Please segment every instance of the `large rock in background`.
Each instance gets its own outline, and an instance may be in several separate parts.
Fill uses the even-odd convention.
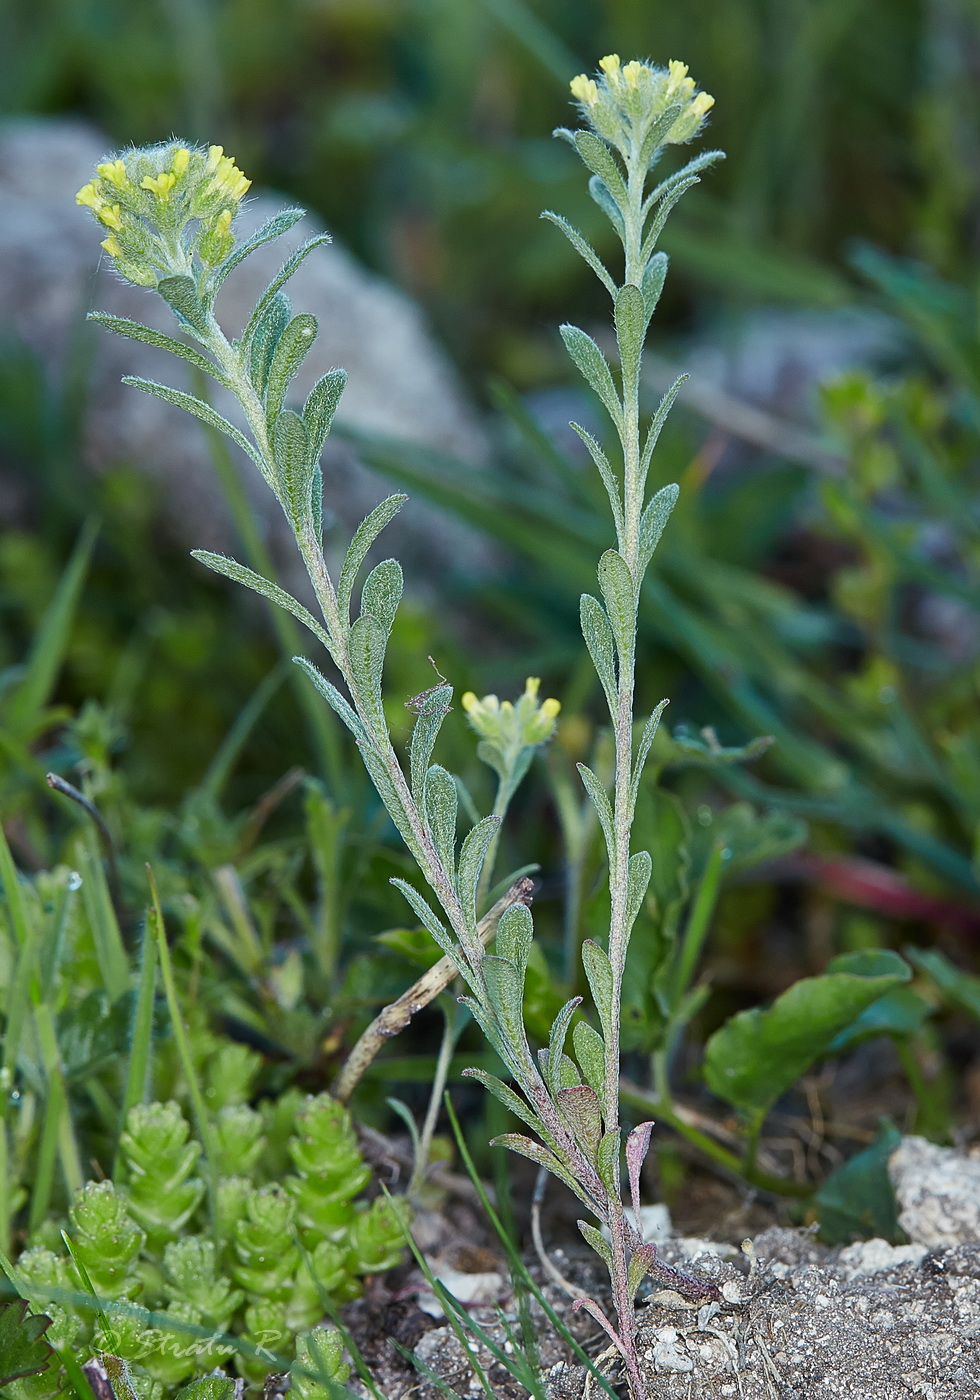
[[[96,473],[121,462],[133,463],[160,485],[170,532],[185,545],[233,552],[238,548],[202,428],[186,414],[119,382],[123,374],[135,374],[190,388],[185,364],[171,355],[84,325],[84,312],[93,308],[133,318],[174,334],[173,314],[154,293],[120,282],[100,255],[98,230],[88,211],[75,205],[73,197],[110,146],[92,126],[65,120],[24,120],[0,125],[0,327],[24,341],[54,375],[61,374],[73,346],[90,359],[90,391],[84,429],[85,465]],[[486,455],[486,444],[476,416],[416,304],[390,284],[365,270],[345,249],[333,244],[310,255],[286,288],[296,307],[319,316],[320,335],[297,379],[297,389],[304,394],[323,371],[340,364],[350,377],[336,423],[446,452],[475,468]],[[430,579],[451,564],[478,571],[488,563],[487,546],[448,517],[420,502],[411,502],[386,533],[387,548]],[[324,454],[325,507],[338,521],[333,548],[341,546],[368,510],[395,487],[364,469],[351,449],[332,437]],[[309,216],[282,238],[257,250],[224,284],[217,313],[226,333],[238,334],[256,299],[291,251],[320,227]],[[295,579],[295,551],[279,509],[253,467],[229,444],[278,562]],[[289,201],[261,193],[249,200],[240,221],[246,234]],[[239,419],[229,397],[215,388],[213,402],[226,416]]]

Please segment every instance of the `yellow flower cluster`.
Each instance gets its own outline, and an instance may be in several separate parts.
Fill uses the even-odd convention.
[[[554,732],[556,719],[561,707],[557,698],[538,702],[539,678],[532,677],[527,679],[524,693],[515,704],[509,701],[500,702],[496,695],[489,695],[480,700],[473,692],[464,693],[461,702],[472,726],[481,737],[502,751],[517,753],[523,748],[533,747],[547,741]]]
[[[102,244],[123,277],[140,285],[155,286],[166,276],[194,274],[195,259],[207,267],[216,267],[235,246],[231,226],[239,205],[252,184],[219,145],[203,149],[175,143],[129,151],[96,167],[96,176],[78,191],[76,202],[89,208],[109,233]]]
[[[631,149],[639,149],[647,131],[672,105],[682,108],[663,141],[672,144],[689,140],[696,134],[715,100],[708,93],[698,92],[685,64],[673,59],[665,70],[634,60],[623,65],[617,53],[600,59],[598,79],[581,73],[570,81],[571,93],[598,134],[610,141],[627,155]]]

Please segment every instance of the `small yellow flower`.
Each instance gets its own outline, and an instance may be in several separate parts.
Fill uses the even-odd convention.
[[[120,245],[114,234],[110,234],[106,239],[102,241],[101,245],[112,257],[119,258],[122,254],[122,250]]]
[[[215,234],[222,237],[228,233],[233,217],[231,209],[224,209],[218,216],[215,222],[214,229]]]
[[[122,229],[122,222],[120,204],[110,205],[103,203],[96,211],[96,217],[107,227],[117,232]]]
[[[591,107],[595,105],[598,100],[598,88],[595,80],[582,73],[570,81],[570,89],[573,97],[579,102]]]
[[[76,204],[89,207],[97,213],[105,201],[98,191],[94,181],[90,181],[79,190],[75,197]]]
[[[703,118],[709,110],[713,107],[715,100],[713,96],[704,92],[700,92],[694,99],[691,105],[691,109],[698,118]]]
[[[97,172],[105,179],[120,189],[124,188],[129,183],[129,179],[124,162],[120,159],[97,166]]]
[[[605,73],[610,84],[617,85],[620,78],[620,69],[621,61],[618,54],[611,54],[600,59],[599,64],[600,69]]]
[[[144,176],[141,182],[141,188],[153,193],[162,201],[166,201],[176,182],[177,176],[168,170],[156,176]]]
[[[224,154],[223,147],[218,145],[209,147],[208,170],[213,175],[212,188],[213,192],[222,194],[236,201],[240,200],[250,187],[251,183],[237,167],[233,158]]]
[[[181,147],[177,149],[174,155],[171,167],[172,173],[178,178],[187,171],[190,158],[190,152],[187,148]]]
[[[623,70],[623,77],[627,86],[632,89],[636,89],[642,76],[650,71],[648,67],[636,60],[632,60]]]

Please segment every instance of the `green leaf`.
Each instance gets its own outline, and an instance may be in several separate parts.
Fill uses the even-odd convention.
[[[341,616],[346,619],[349,615],[350,599],[356,577],[371,546],[384,528],[394,517],[408,498],[405,494],[394,494],[383,501],[361,522],[351,541],[341,572],[338,584],[338,603]]]
[[[308,240],[287,259],[278,273],[263,293],[252,312],[241,338],[241,344],[246,350],[268,305],[309,254],[317,248],[328,244],[332,241],[328,235],[322,234]]]
[[[831,1246],[848,1243],[855,1239],[881,1238],[895,1244],[903,1241],[904,1235],[899,1224],[897,1203],[888,1170],[888,1161],[901,1142],[901,1135],[891,1123],[884,1121],[874,1143],[839,1166],[828,1176],[814,1198],[823,1241]]]
[[[572,421],[569,425],[586,445],[599,472],[610,503],[618,536],[623,534],[623,509],[619,484],[605,451],[594,437],[578,423]]]
[[[640,256],[641,262],[645,264],[652,255],[671,211],[686,191],[701,181],[695,176],[691,176],[680,181],[670,189],[660,202],[655,216],[645,237]]]
[[[662,398],[649,426],[643,448],[640,467],[640,481],[645,484],[652,456],[664,424],[681,386],[689,376],[681,374],[674,382]]]
[[[796,982],[767,1009],[757,1008],[737,1014],[709,1039],[705,1050],[704,1077],[711,1091],[752,1116],[759,1117],[820,1057],[828,1052],[835,1037],[855,1022],[865,1008],[910,979],[911,969],[896,953],[882,951],[846,955],[833,961],[833,971]]]
[[[616,846],[613,816],[605,788],[595,773],[584,764],[578,763],[577,768],[598,816],[604,834],[610,866],[614,863]]]
[[[585,1240],[604,1262],[611,1274],[613,1270],[613,1259],[611,1247],[609,1243],[602,1234],[600,1230],[584,1221],[580,1220],[576,1222]]]
[[[577,1061],[585,1081],[596,1094],[605,1112],[605,1041],[598,1031],[586,1021],[580,1020],[575,1025],[572,1032],[572,1037]]]
[[[268,481],[268,468],[255,447],[241,432],[203,401],[191,395],[153,381],[133,376],[124,376],[121,382],[160,399],[191,414],[211,428],[223,433],[245,452],[259,468]]]
[[[670,483],[657,491],[647,504],[641,516],[639,535],[639,572],[643,575],[661,538],[663,531],[679,497],[679,485]]]
[[[234,1400],[235,1392],[235,1381],[221,1376],[208,1376],[195,1380],[178,1391],[175,1400]]]
[[[3,727],[23,740],[33,739],[40,725],[44,724],[43,713],[52,696],[72,636],[77,606],[86,577],[93,547],[98,533],[98,523],[90,519],[83,527],[69,559],[63,570],[53,597],[47,605],[40,623],[35,629],[25,667],[14,687],[3,696]]]
[[[608,550],[601,556],[598,567],[598,576],[607,614],[613,630],[621,665],[626,665],[633,652],[636,625],[637,597],[633,577],[625,560],[616,550]]]
[[[645,765],[655,738],[663,712],[669,702],[665,698],[645,721],[637,749],[631,785],[630,803],[635,808],[640,783]]]
[[[280,291],[269,303],[250,342],[248,355],[249,377],[258,396],[264,403],[273,357],[281,337],[290,319],[291,307],[288,297]]]
[[[382,680],[387,636],[381,624],[369,614],[363,614],[352,625],[349,636],[349,652],[352,675],[358,690],[358,700],[364,710],[368,711],[379,733],[386,733],[387,729],[382,700]]]
[[[604,691],[610,714],[614,719],[618,713],[619,704],[616,671],[615,640],[612,627],[607,614],[600,604],[592,595],[582,594],[580,601],[580,621],[583,637]]]
[[[556,1097],[556,1104],[562,1117],[578,1143],[590,1160],[594,1163],[603,1132],[602,1112],[599,1097],[591,1087],[581,1083],[560,1089]]]
[[[828,1049],[835,1054],[868,1040],[885,1035],[900,1037],[914,1035],[934,1012],[931,1005],[911,989],[900,987],[866,1008],[849,1027],[836,1036]]]
[[[438,765],[432,765],[427,771],[424,783],[424,809],[426,818],[440,862],[451,879],[455,871],[455,848],[458,800],[458,794],[454,778],[446,769]]]
[[[539,1053],[545,1057],[544,1072],[546,1081],[553,1097],[560,1086],[558,1072],[569,1027],[575,1012],[581,1004],[582,997],[574,997],[563,1006],[553,1021],[550,1033],[548,1051]]]
[[[726,158],[726,152],[719,150],[712,150],[701,154],[690,161],[683,167],[668,177],[652,191],[647,201],[650,207],[661,199],[667,194],[678,184],[692,175],[697,174],[715,163]]]
[[[358,740],[358,747],[365,767],[396,828],[420,866],[425,866],[426,855],[409,819],[399,792],[394,783],[388,770],[385,760],[375,747],[369,734]]]
[[[312,516],[312,493],[315,469],[310,459],[310,444],[302,419],[293,411],[284,411],[276,417],[272,435],[273,450],[279,472],[280,493],[294,528],[299,528]]]
[[[361,613],[371,615],[382,627],[386,636],[390,636],[392,626],[402,594],[404,581],[401,567],[397,560],[390,558],[379,563],[371,572],[365,582],[361,596]]]
[[[511,1048],[511,1052],[519,1051],[526,1043],[522,1012],[523,992],[523,980],[517,967],[506,958],[495,955],[487,955],[482,961],[482,971],[488,999],[499,1025],[504,1039]]]
[[[641,286],[647,320],[653,316],[660,299],[668,270],[669,260],[665,252],[656,252],[647,263],[642,277]]]
[[[294,208],[281,211],[268,220],[248,238],[231,252],[227,259],[220,265],[212,275],[209,289],[211,302],[220,286],[230,273],[248,256],[260,246],[286,232],[305,216],[304,209]]]
[[[354,709],[333,685],[327,681],[314,665],[302,657],[293,657],[294,662],[302,668],[328,703],[358,740],[365,740],[367,736],[361,722]]]
[[[183,359],[200,371],[208,375],[222,385],[227,385],[226,378],[220,369],[203,355],[183,342],[131,319],[112,316],[101,312],[89,312],[86,319],[96,322],[108,330],[135,341],[168,351]]]
[[[588,189],[590,196],[608,218],[616,231],[621,241],[625,241],[626,235],[625,224],[622,212],[603,180],[596,175],[589,178]]]
[[[663,143],[683,109],[681,104],[673,104],[668,106],[648,131],[641,147],[639,160],[642,167],[648,167],[652,162],[655,150]]]
[[[178,275],[162,279],[157,285],[156,290],[181,320],[199,332],[206,332],[208,328],[208,314],[200,298],[194,281],[190,276]]]
[[[626,913],[626,929],[632,929],[642,905],[652,874],[652,862],[650,854],[646,851],[639,851],[631,857],[628,864]]]
[[[617,1130],[606,1133],[600,1142],[596,1157],[597,1169],[606,1188],[612,1196],[619,1196],[621,1185],[620,1152],[621,1148],[621,1132]]]
[[[400,878],[392,878],[390,883],[402,893],[423,925],[444,953],[459,967],[460,963],[460,952],[441,921],[423,897],[407,882]]]
[[[616,284],[594,250],[584,237],[563,217],[552,211],[547,210],[542,212],[541,217],[551,222],[563,232],[568,240],[593,271],[615,300],[616,294]]]
[[[613,1033],[612,1018],[613,983],[613,971],[607,953],[593,939],[585,939],[582,945],[581,954],[584,968],[594,1003],[600,1019],[604,1037],[608,1040]]]
[[[437,737],[446,716],[450,710],[454,687],[447,685],[437,687],[419,705],[410,745],[410,785],[416,801],[420,800],[422,782],[429,765]]]
[[[53,1319],[42,1313],[29,1314],[27,1300],[16,1299],[0,1303],[0,1386],[5,1386],[16,1379],[43,1374],[48,1368],[54,1355],[52,1348],[43,1335]]]
[[[501,817],[491,815],[483,819],[467,834],[460,853],[457,881],[457,890],[464,913],[471,927],[475,927],[477,917],[476,898],[480,878],[489,848],[500,825]]]
[[[479,1082],[511,1112],[536,1133],[543,1135],[542,1125],[534,1113],[517,1093],[495,1076],[481,1069],[467,1068],[462,1071],[462,1077],[472,1078]]]
[[[525,904],[517,903],[507,908],[498,921],[495,937],[495,951],[502,957],[514,964],[518,971],[522,987],[526,973],[528,961],[533,940],[533,918],[530,910]]]
[[[623,411],[608,362],[597,344],[586,332],[568,323],[559,328],[568,353],[584,378],[603,403],[617,428],[622,428]]]
[[[939,951],[908,948],[905,954],[913,964],[930,978],[954,1006],[980,1021],[980,978],[958,968]]]
[[[308,611],[305,607],[276,584],[228,557],[201,550],[191,551],[192,557],[214,571],[258,593],[269,601],[283,608],[310,630],[329,651],[330,641],[324,628]]]
[[[624,378],[624,384],[634,382],[638,374],[648,322],[643,293],[635,286],[627,282],[617,293],[615,303],[615,324],[621,367]]]
[[[624,179],[616,160],[606,143],[593,133],[582,130],[574,132],[574,145],[584,163],[591,172],[601,180],[620,207],[626,204],[628,197]]]
[[[527,1158],[538,1165],[542,1166],[563,1183],[581,1200],[591,1208],[592,1203],[584,1188],[556,1155],[543,1146],[520,1134],[508,1133],[492,1138],[490,1146],[502,1146]]]
[[[319,458],[333,422],[334,415],[347,381],[347,373],[344,369],[336,368],[329,371],[316,382],[306,401],[302,415],[310,437],[312,454],[315,459]]]
[[[318,331],[317,317],[309,313],[300,313],[291,320],[282,332],[274,351],[269,369],[265,403],[267,418],[270,425],[274,424],[281,410],[290,385],[304,359],[313,345]]]

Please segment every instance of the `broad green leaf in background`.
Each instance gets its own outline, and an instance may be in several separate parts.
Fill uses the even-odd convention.
[[[16,1379],[42,1374],[48,1367],[53,1355],[52,1348],[42,1335],[51,1324],[51,1319],[44,1314],[28,1315],[28,1303],[20,1298],[0,1304],[0,1386],[5,1386]]]
[[[905,1237],[899,1225],[896,1198],[888,1171],[888,1160],[901,1141],[900,1133],[890,1122],[883,1121],[875,1142],[868,1148],[858,1153],[831,1173],[815,1197],[822,1240],[829,1245],[846,1243],[856,1238],[881,1238],[893,1243],[901,1243]]]
[[[756,1120],[819,1058],[830,1050],[835,1037],[852,1025],[866,1008],[910,979],[911,969],[897,954],[886,950],[847,954],[833,960],[824,975],[800,980],[779,997],[768,1009],[756,1008],[735,1015],[707,1041],[703,1074],[710,1090]]]

